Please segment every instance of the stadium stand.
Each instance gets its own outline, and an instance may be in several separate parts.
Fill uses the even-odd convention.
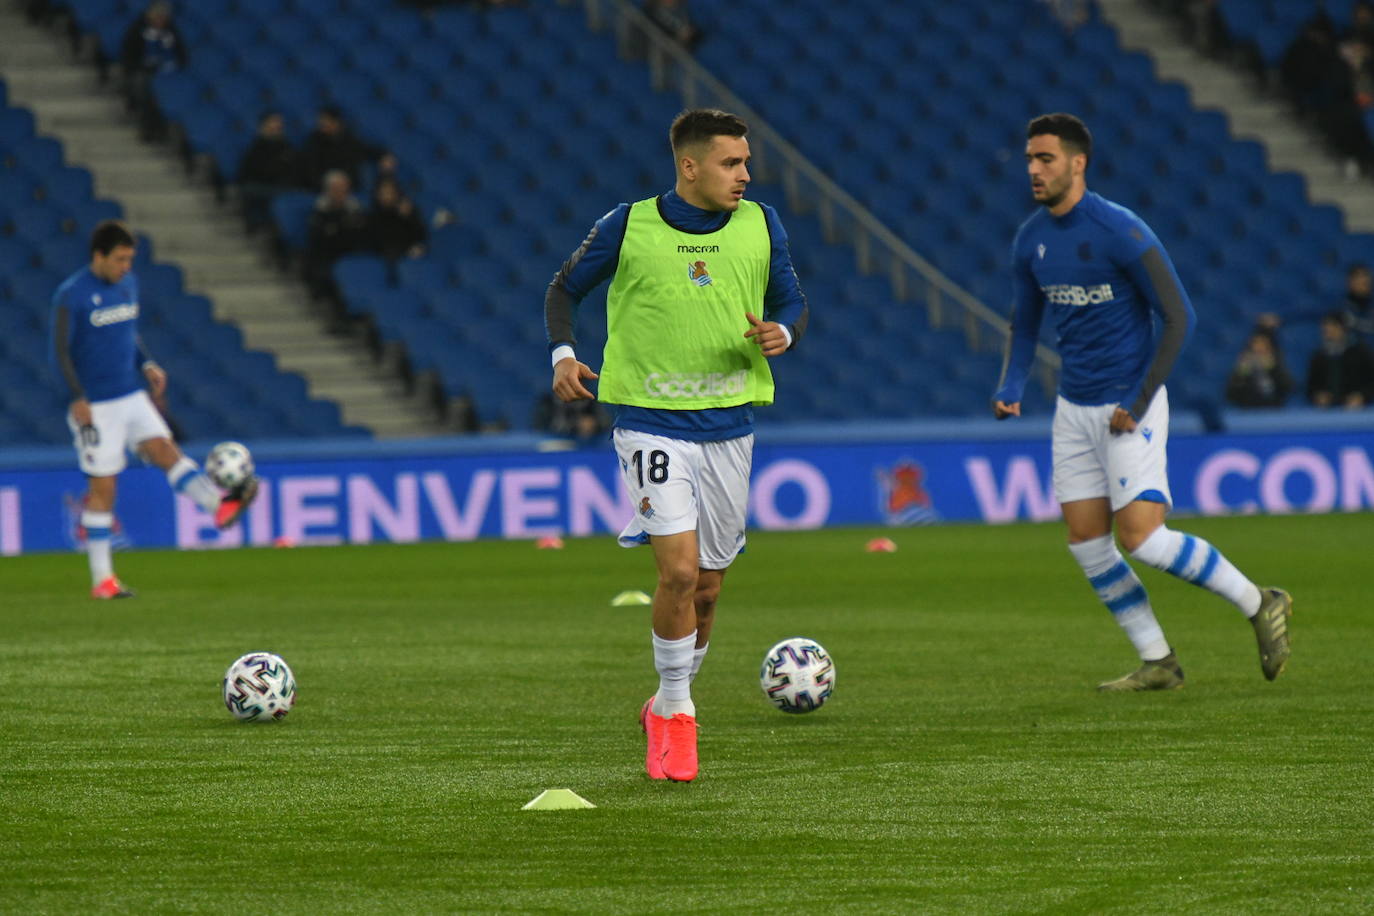
[[[1035,114],[1055,110],[1080,112],[1095,133],[1096,148],[1089,174],[1089,187],[1140,212],[1167,246],[1199,309],[1199,330],[1171,381],[1175,404],[1209,411],[1217,404],[1231,358],[1260,313],[1298,314],[1340,298],[1344,266],[1354,252],[1374,250],[1374,236],[1344,233],[1338,209],[1309,204],[1301,175],[1268,172],[1260,144],[1230,139],[1224,114],[1194,109],[1184,86],[1157,81],[1149,56],[1121,50],[1113,29],[1096,19],[1067,31],[1045,4],[995,0],[975,5],[851,3],[840,16],[821,0],[800,0],[784,9],[761,0],[698,0],[693,9],[704,20],[739,14],[759,23],[768,40],[741,44],[724,35],[708,37],[698,56],[719,74],[742,73],[735,88],[764,116],[941,269],[994,307],[1005,308],[1009,287],[1005,266],[1009,244],[1019,222],[1031,212],[1022,163],[1023,125]],[[1295,327],[1286,343],[1294,353],[1316,345],[1311,325]],[[798,72],[808,104],[798,104],[791,73]],[[824,30],[798,27],[824,19]]]
[[[90,259],[86,239],[99,220],[124,216],[119,203],[94,197],[92,177],[86,170],[66,165],[60,141],[35,134],[34,116],[25,109],[0,108],[0,340],[6,371],[0,392],[4,421],[0,426],[0,441],[7,443],[64,443],[71,439],[63,418],[67,403],[49,365],[49,312],[52,294],[66,276]],[[152,240],[141,237],[135,266],[140,279],[141,332],[150,352],[169,370],[169,412],[189,439],[363,436],[368,431],[343,425],[336,405],[310,399],[303,378],[278,371],[271,354],[246,350],[236,328],[214,321],[210,300],[185,292],[180,269],[154,260]],[[6,97],[0,81],[0,102]]]
[[[1210,410],[1218,403],[1231,358],[1257,313],[1298,311],[1340,295],[1341,265],[1371,238],[1344,233],[1339,210],[1309,204],[1301,176],[1268,172],[1260,145],[1230,139],[1224,114],[1194,109],[1184,86],[1157,81],[1148,56],[1121,51],[1112,28],[1095,19],[1069,31],[1042,4],[997,0],[977,4],[850,2],[697,1],[693,12],[703,23],[744,16],[758,25],[747,43],[708,29],[698,57],[806,154],[940,269],[995,308],[1007,308],[1006,251],[1018,224],[1031,210],[1022,161],[1022,125],[1043,110],[1083,113],[1098,138],[1090,185],[1142,213],[1168,246],[1200,312],[1200,328],[1173,381],[1175,407]],[[539,305],[549,277],[597,217],[615,203],[662,191],[668,182],[663,130],[682,101],[649,88],[646,66],[617,58],[612,36],[588,33],[580,7],[541,2],[515,8],[444,7],[426,15],[400,4],[329,0],[289,0],[279,4],[208,0],[178,10],[192,61],[184,72],[159,76],[154,89],[165,114],[230,176],[263,107],[284,111],[292,138],[302,137],[320,104],[337,104],[362,136],[398,154],[403,181],[427,216],[449,215],[454,221],[434,232],[427,258],[392,266],[362,255],[338,262],[335,273],[350,313],[370,318],[382,340],[404,351],[416,373],[435,379],[444,396],[475,401],[484,425],[523,428],[548,381]],[[781,189],[756,182],[750,195],[780,207],[804,289],[814,304],[812,331],[804,346],[776,366],[786,396],[763,416],[773,420],[981,415],[997,373],[997,356],[970,351],[959,331],[930,327],[922,309],[896,300],[885,280],[856,275],[853,250],[824,240],[818,221],[788,209]],[[285,246],[300,251],[312,194],[280,194],[273,212]],[[581,347],[595,353],[604,338],[604,292],[583,306]],[[1027,408],[1047,413],[1049,401],[1036,391]]]

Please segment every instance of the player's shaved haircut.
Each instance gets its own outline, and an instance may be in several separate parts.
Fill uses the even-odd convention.
[[[682,112],[675,118],[670,127],[670,142],[674,153],[680,153],[686,149],[710,143],[715,136],[745,137],[748,132],[748,125],[736,115],[717,109],[690,109]]]
[[[1028,141],[1036,136],[1053,135],[1060,139],[1061,144],[1070,155],[1083,154],[1090,163],[1092,152],[1092,137],[1084,122],[1072,114],[1062,113],[1040,115],[1029,122],[1026,137]]]
[[[98,253],[103,256],[108,256],[116,247],[136,247],[136,240],[132,232],[126,224],[118,220],[106,220],[97,225],[90,238],[90,249],[92,253]]]

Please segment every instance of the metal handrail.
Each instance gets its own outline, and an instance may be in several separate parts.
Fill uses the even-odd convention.
[[[876,218],[874,214],[820,170],[753,109],[651,21],[631,0],[583,0],[588,24],[597,33],[613,25],[621,55],[627,58],[637,51],[646,54],[655,90],[677,89],[688,108],[711,106],[736,112],[750,124],[751,168],[762,179],[781,182],[790,207],[797,212],[817,212],[827,242],[847,241],[855,247],[858,268],[864,275],[886,270],[899,302],[915,297],[925,305],[931,327],[960,325],[971,348],[992,350],[1004,344],[1009,332],[1009,321],[954,282]],[[1060,358],[1051,348],[1038,343],[1035,374],[1047,394],[1053,397]]]

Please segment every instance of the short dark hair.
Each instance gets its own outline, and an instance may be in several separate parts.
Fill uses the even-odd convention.
[[[1371,269],[1369,265],[1363,262],[1355,262],[1348,267],[1347,274],[1348,279],[1358,272],[1370,273]]]
[[[1323,325],[1331,324],[1339,326],[1344,330],[1348,329],[1346,316],[1341,310],[1332,310],[1322,315],[1320,322]]]
[[[1073,155],[1083,154],[1090,163],[1092,152],[1092,138],[1088,129],[1081,119],[1071,114],[1063,113],[1051,113],[1034,118],[1028,123],[1026,136],[1027,140],[1043,135],[1053,135],[1058,137],[1065,148]]]
[[[670,142],[673,150],[677,151],[704,142],[708,143],[717,136],[745,137],[748,132],[748,125],[736,115],[717,109],[691,109],[680,112],[673,121],[670,128]]]
[[[116,248],[121,246],[136,247],[136,239],[129,227],[124,222],[117,220],[106,220],[99,223],[91,235],[90,244],[91,252],[107,256]]]

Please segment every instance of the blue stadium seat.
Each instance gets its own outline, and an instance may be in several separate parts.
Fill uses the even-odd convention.
[[[57,271],[34,267],[20,270],[8,276],[5,281],[8,288],[11,302],[42,314],[46,314],[54,293],[59,285],[71,271]]]
[[[440,295],[450,290],[453,286],[447,264],[435,257],[422,257],[413,259],[407,259],[398,263],[396,268],[398,285],[429,297]]]
[[[138,277],[141,298],[162,302],[173,302],[181,296],[183,280],[181,268],[170,264],[154,264],[140,270]]]
[[[64,153],[61,143],[54,138],[43,136],[34,136],[9,142],[8,138],[0,139],[0,147],[6,158],[13,157],[14,163],[35,176],[43,176],[62,169],[64,165]]]
[[[340,290],[346,294],[355,292],[366,296],[378,290],[391,288],[391,271],[386,261],[380,256],[368,254],[354,254],[345,256],[336,261],[332,269],[333,277]]]
[[[42,183],[32,174],[25,170],[0,170],[0,198],[10,209],[39,200]]]
[[[34,266],[38,256],[33,246],[23,238],[11,237],[0,237],[0,275],[8,275]],[[4,306],[0,304],[0,311],[4,310]]]
[[[26,109],[14,108],[0,109],[0,137],[4,137],[8,143],[33,137],[35,129],[35,120],[31,112]]]
[[[90,258],[89,244],[85,235],[57,235],[47,239],[38,245],[35,254],[38,265],[51,271],[67,274],[74,271],[89,262]]]
[[[73,166],[64,166],[59,170],[49,173],[44,179],[44,186],[48,199],[68,209],[75,204],[88,202],[92,199],[94,185],[92,176],[86,169]]]
[[[308,243],[309,225],[309,217],[314,205],[315,194],[302,191],[288,191],[280,193],[274,198],[271,206],[274,222],[286,246],[293,251],[303,251]]]
[[[74,228],[70,224],[70,218],[57,206],[44,203],[30,203],[10,209],[10,223],[15,234],[24,237],[37,244],[55,236],[69,231]]]

